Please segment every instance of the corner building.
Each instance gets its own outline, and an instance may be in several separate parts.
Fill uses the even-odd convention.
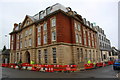
[[[67,8],[62,5],[58,3],[54,5],[49,7],[44,10],[33,16],[26,15],[26,16],[23,22],[18,24],[15,23],[14,26],[13,30],[10,34],[11,38],[10,45],[11,50],[10,59],[10,63],[18,62],[21,59],[23,63],[30,63],[31,60],[34,60],[36,64],[76,64],[79,66],[77,67],[83,68],[83,64],[87,63],[88,60],[91,60],[91,62],[100,62],[100,58],[99,49],[97,44],[98,42],[97,37],[97,33],[94,29],[92,23],[89,22],[84,20],[81,15],[78,14],[69,7],[67,7]]]

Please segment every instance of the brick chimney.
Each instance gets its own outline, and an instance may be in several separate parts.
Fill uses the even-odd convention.
[[[19,25],[17,23],[14,23],[14,28],[15,28]]]

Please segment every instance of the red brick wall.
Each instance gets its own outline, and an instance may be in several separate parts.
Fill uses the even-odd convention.
[[[46,22],[47,22],[47,43],[50,44],[51,44],[51,29],[50,22],[50,18],[48,18]]]
[[[86,33],[86,44],[88,47],[88,31],[84,32]]]
[[[90,47],[92,47],[92,40],[91,31],[90,34]]]
[[[84,45],[84,35],[83,31],[84,29],[81,23],[81,27],[82,39],[82,45]]]
[[[56,16],[56,24],[57,28],[56,26],[57,38],[57,42],[61,42],[70,43],[75,43],[75,39],[74,26],[73,28],[74,23],[73,19],[66,16],[60,13],[59,12]]]

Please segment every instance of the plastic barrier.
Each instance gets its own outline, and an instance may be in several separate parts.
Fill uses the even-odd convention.
[[[15,68],[16,64],[12,63],[10,63],[9,66],[9,68]]]
[[[114,62],[115,61],[108,61],[108,65],[112,65]]]
[[[84,64],[84,68],[86,69],[90,69],[94,68],[94,64],[92,63],[88,64]]]
[[[107,66],[105,65],[107,64],[103,63],[103,67]]]
[[[2,63],[2,67],[8,67],[10,65],[8,64]]]
[[[97,63],[96,66],[99,67],[103,67],[103,63]]]
[[[59,71],[57,72],[71,71],[76,71],[77,69],[76,70],[77,66],[78,65],[44,65],[36,64],[32,64],[32,65],[28,63],[16,64],[12,63],[8,64],[4,64],[3,62],[2,67],[7,67],[17,69],[23,69],[35,71],[49,72],[54,72]],[[91,63],[91,65],[92,65],[92,64]]]

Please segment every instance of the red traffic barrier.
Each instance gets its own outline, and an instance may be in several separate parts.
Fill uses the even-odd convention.
[[[103,63],[96,63],[97,68],[98,67],[102,67],[103,65]]]
[[[108,61],[108,65],[112,65],[114,62],[115,61]]]
[[[10,65],[8,64],[2,63],[2,67],[8,67]]]
[[[84,68],[86,69],[90,69],[94,68],[94,64],[92,63],[90,64],[84,64]]]

